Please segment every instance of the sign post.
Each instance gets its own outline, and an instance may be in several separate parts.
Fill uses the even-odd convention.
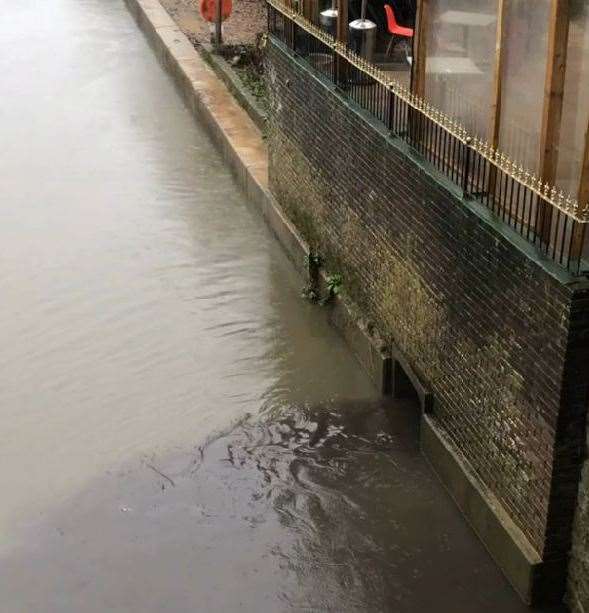
[[[222,0],[215,0],[215,33],[214,40],[216,48],[222,46]]]

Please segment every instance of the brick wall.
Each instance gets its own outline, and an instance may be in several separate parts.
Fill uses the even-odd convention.
[[[326,260],[328,268],[343,275],[345,290],[386,338],[394,340],[435,395],[434,417],[485,487],[495,496],[540,555],[562,563],[569,545],[583,439],[586,385],[579,380],[580,359],[574,341],[577,323],[587,317],[586,290],[550,264],[540,265],[532,248],[474,204],[463,202],[459,191],[420,160],[400,141],[394,140],[293,57],[278,43],[268,44],[268,76],[272,101],[269,134],[271,189],[297,227]]]
[[[589,613],[589,461],[585,460],[579,490],[576,514],[572,536],[572,547],[569,571],[567,600],[573,613]],[[570,363],[572,385],[570,389],[571,410],[583,413],[585,401],[584,383],[589,379],[589,298],[584,298],[579,297],[572,308],[571,335],[570,350],[574,356]],[[579,434],[576,430],[562,439],[578,440]]]

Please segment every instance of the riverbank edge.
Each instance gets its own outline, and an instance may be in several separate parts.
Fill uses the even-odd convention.
[[[247,113],[262,133],[263,134],[266,127],[267,116],[260,104],[248,90],[239,77],[226,60],[219,55],[215,54],[213,46],[202,42],[198,49],[201,55],[217,75],[225,84],[234,97]]]
[[[193,114],[204,126],[249,200],[261,211],[266,222],[283,247],[301,276],[307,275],[303,260],[309,253],[309,247],[270,192],[268,181],[268,151],[258,127],[160,4],[159,0],[124,0],[127,6],[166,70],[170,73]],[[407,371],[407,361],[400,355],[390,353],[380,341],[378,335],[362,318],[359,310],[346,299],[338,295],[330,307],[330,321],[342,334],[350,349],[381,393],[397,395],[403,389],[396,389],[398,380],[408,377],[419,396],[422,412],[420,436],[423,453],[467,520],[500,568],[524,601],[530,602],[534,586],[545,569],[542,560],[501,507],[474,477],[467,463],[445,438],[441,429],[436,426],[435,417],[428,413],[432,400],[430,393],[413,372]],[[325,291],[326,275],[320,271],[320,286]],[[394,376],[401,369],[404,377]]]
[[[268,181],[268,153],[261,130],[234,97],[226,84],[209,64],[206,57],[197,51],[158,0],[124,0],[127,7],[150,44],[160,62],[173,78],[191,112],[202,124],[229,166],[238,184],[245,193],[249,202],[253,203],[262,214],[267,224],[282,246],[303,279],[308,275],[304,264],[305,258],[310,252],[309,247],[270,192]],[[341,296],[337,296],[329,307],[329,321],[343,336],[351,350],[378,390],[385,395],[389,393],[392,358],[379,341],[368,332],[369,328],[352,305]],[[319,271],[320,292],[325,292],[327,274],[323,271]]]

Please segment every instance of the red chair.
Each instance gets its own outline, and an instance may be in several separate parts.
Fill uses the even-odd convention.
[[[389,5],[385,3],[384,8],[387,20],[387,25],[388,31],[391,36],[391,39],[387,48],[386,55],[390,55],[392,49],[395,41],[398,37],[404,40],[405,44],[405,51],[408,62],[411,63],[411,51],[409,41],[414,37],[414,30],[411,28],[405,27],[398,24],[393,8]]]

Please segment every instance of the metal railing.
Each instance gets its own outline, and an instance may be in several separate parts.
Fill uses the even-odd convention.
[[[472,138],[459,123],[414,95],[409,90],[312,23],[280,0],[267,0],[269,33],[284,44],[335,85],[343,94],[383,124],[392,135],[405,141],[438,170],[461,188],[465,197],[480,202],[548,257],[574,274],[583,273],[582,260],[589,255],[587,226],[589,219],[589,202],[582,206],[569,196],[542,182],[536,177],[478,138]]]

